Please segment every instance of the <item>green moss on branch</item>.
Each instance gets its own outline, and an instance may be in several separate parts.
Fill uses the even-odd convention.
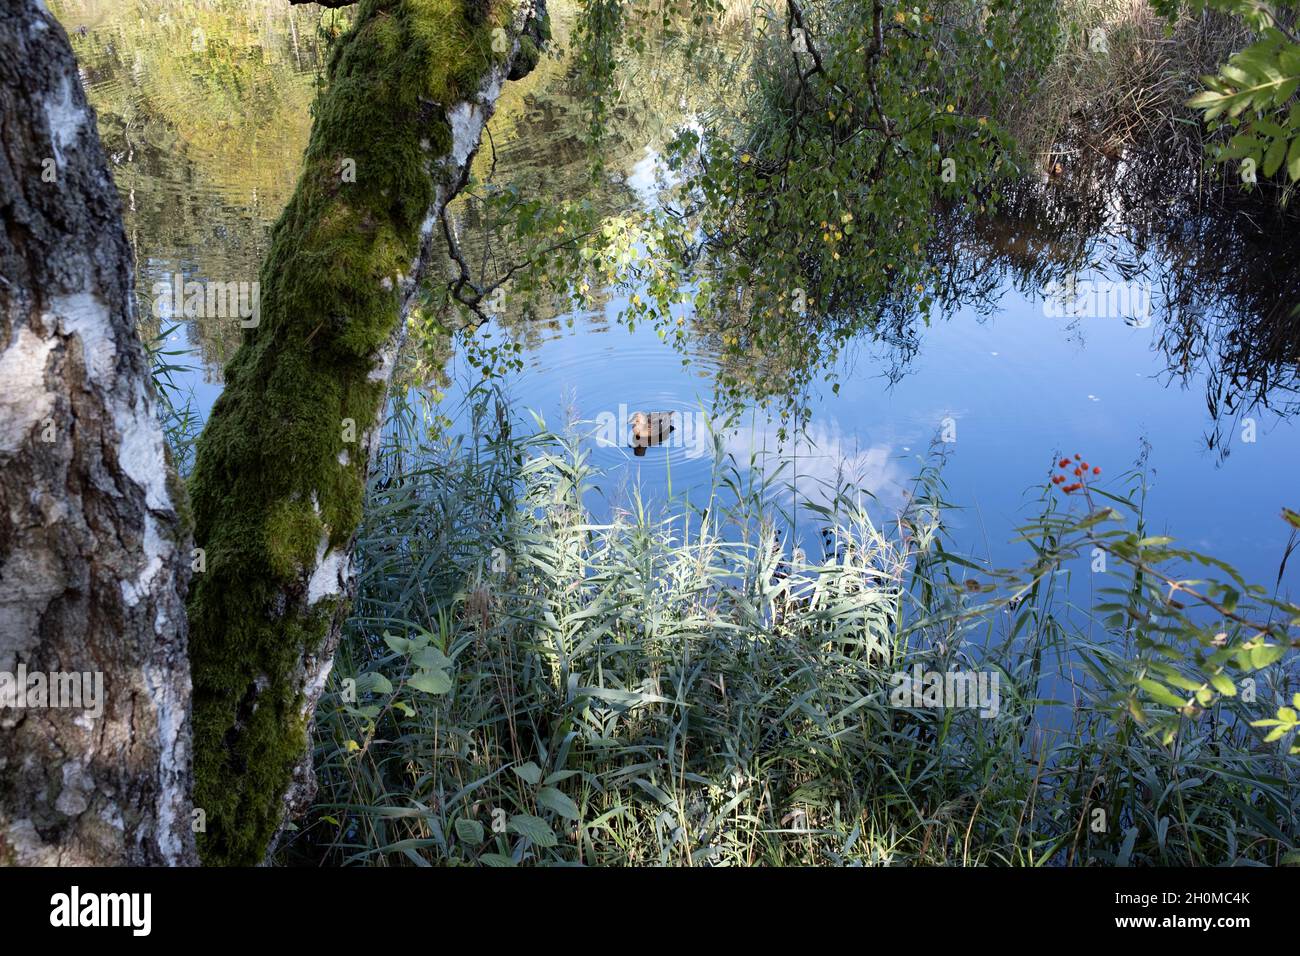
[[[256,864],[280,825],[284,795],[307,742],[301,683],[303,657],[320,647],[343,594],[309,595],[309,581],[324,549],[346,549],[360,519],[368,461],[360,441],[379,413],[386,382],[371,372],[400,318],[400,280],[420,254],[421,229],[450,171],[438,161],[453,145],[446,109],[474,95],[493,65],[492,30],[505,24],[509,3],[467,16],[463,0],[363,0],[354,26],[332,58],[296,191],[275,227],[261,274],[261,318],[226,369],[226,385],[198,445],[191,485],[196,544],[206,550],[207,571],[195,576],[190,605],[194,701],[195,805],[206,812],[207,832],[199,835],[200,853],[207,864]]]

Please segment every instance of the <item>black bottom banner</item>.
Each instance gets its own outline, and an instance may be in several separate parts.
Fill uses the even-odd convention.
[[[1261,929],[1281,934],[1293,927],[1298,886],[1291,871],[1259,869],[1035,870],[884,869],[872,870],[624,870],[318,869],[264,868],[244,870],[194,869],[0,869],[0,909],[8,932],[50,934],[123,943],[212,944],[278,940],[335,945],[389,938],[429,941],[445,926],[478,922],[519,931],[529,919],[552,929],[570,922],[574,930],[608,929],[613,907],[714,924],[737,938],[768,936],[774,915],[818,920],[837,934],[860,932],[864,921],[933,942],[986,933],[988,943],[1012,933],[1063,933],[1072,939],[1196,933],[1217,941]]]

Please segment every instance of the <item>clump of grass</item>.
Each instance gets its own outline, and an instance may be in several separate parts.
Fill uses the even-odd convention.
[[[1097,158],[1158,152],[1168,175],[1199,182],[1205,154],[1206,133],[1197,113],[1185,105],[1201,76],[1211,72],[1248,41],[1249,33],[1239,20],[1220,14],[1184,15],[1171,25],[1144,0],[1069,0],[1059,7],[1060,28],[1056,55],[1037,83],[1033,95],[1008,101],[1008,115],[1002,117],[1026,156],[1042,171],[1054,176]]]
[[[1278,696],[1294,689],[1281,645],[1300,614],[1241,583],[1229,611],[1219,589],[1188,587],[1175,608],[1164,602],[1163,568],[1196,557],[1141,534],[1141,496],[1110,502],[1135,511],[1139,527],[1128,532],[1097,506],[1080,515],[1060,502],[1111,500],[1097,489],[1065,498],[1046,486],[1042,516],[1021,531],[1033,554],[1025,571],[997,571],[945,547],[945,500],[939,460],[922,471],[905,512],[885,526],[872,518],[869,495],[845,486],[810,508],[823,521],[822,554],[802,556],[782,533],[780,492],[719,453],[713,495],[700,506],[651,510],[639,501],[598,523],[587,506],[600,491],[580,434],[517,436],[500,398],[477,396],[468,437],[417,450],[418,417],[403,416],[377,479],[358,545],[362,576],[358,603],[315,728],[321,801],[287,853],[324,862],[362,864],[982,865],[1278,863],[1295,855],[1298,758],[1247,724],[1272,715]],[[971,709],[896,706],[897,674],[921,671],[997,673],[1001,695],[995,717]],[[1070,603],[1069,566],[1095,546],[1112,556],[1114,589],[1087,612]],[[1258,667],[1231,663],[1257,647],[1269,647]],[[1262,607],[1276,614],[1261,626],[1247,616]],[[1199,673],[1218,667],[1213,691]]]
[[[191,350],[184,348],[168,348],[168,342],[180,325],[161,328],[158,335],[144,338],[144,347],[150,362],[153,389],[161,404],[160,412],[165,441],[177,474],[183,478],[188,475],[193,465],[194,445],[201,430],[201,420],[194,406],[193,392],[183,393],[175,378],[194,371],[193,366],[182,364],[183,358],[192,357]]]

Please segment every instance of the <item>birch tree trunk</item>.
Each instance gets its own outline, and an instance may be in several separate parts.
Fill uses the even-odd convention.
[[[190,823],[189,677],[184,596],[189,570],[189,540],[176,507],[183,494],[169,474],[148,363],[136,331],[132,261],[119,206],[66,34],[38,0],[0,2],[0,864],[180,864],[196,862]]]
[[[362,0],[353,26],[331,58],[296,192],[275,227],[260,279],[260,320],[225,370],[226,384],[198,444],[192,484],[196,544],[205,550],[206,570],[196,576],[189,606],[194,677],[195,805],[205,812],[207,829],[197,838],[205,863],[246,865],[261,862],[286,817],[308,806],[316,790],[309,749],[311,724],[353,595],[352,551],[387,391],[413,299],[433,253],[436,224],[460,183],[505,80],[532,68],[541,34],[527,32],[544,14],[539,0]]]

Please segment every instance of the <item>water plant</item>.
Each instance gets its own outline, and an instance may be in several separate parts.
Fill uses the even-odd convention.
[[[782,481],[719,453],[709,500],[654,507],[636,497],[605,522],[591,517],[600,484],[578,427],[552,434],[541,423],[523,435],[498,394],[473,393],[466,435],[423,444],[421,417],[409,408],[395,419],[359,540],[360,594],[315,730],[321,799],[286,856],[355,864],[967,864],[1041,865],[1278,863],[1296,861],[1297,772],[1290,707],[1298,610],[1241,581],[1228,566],[1145,534],[1142,468],[1065,497],[1045,478],[1038,515],[1018,532],[1030,555],[1023,568],[999,569],[950,549],[941,454],[926,461],[902,513],[886,520],[865,489],[838,487],[804,511],[819,523],[811,546],[790,535]],[[909,673],[996,675],[996,714],[958,706],[897,706],[890,691]],[[1212,581],[1184,579],[1194,563],[1214,571]]]

